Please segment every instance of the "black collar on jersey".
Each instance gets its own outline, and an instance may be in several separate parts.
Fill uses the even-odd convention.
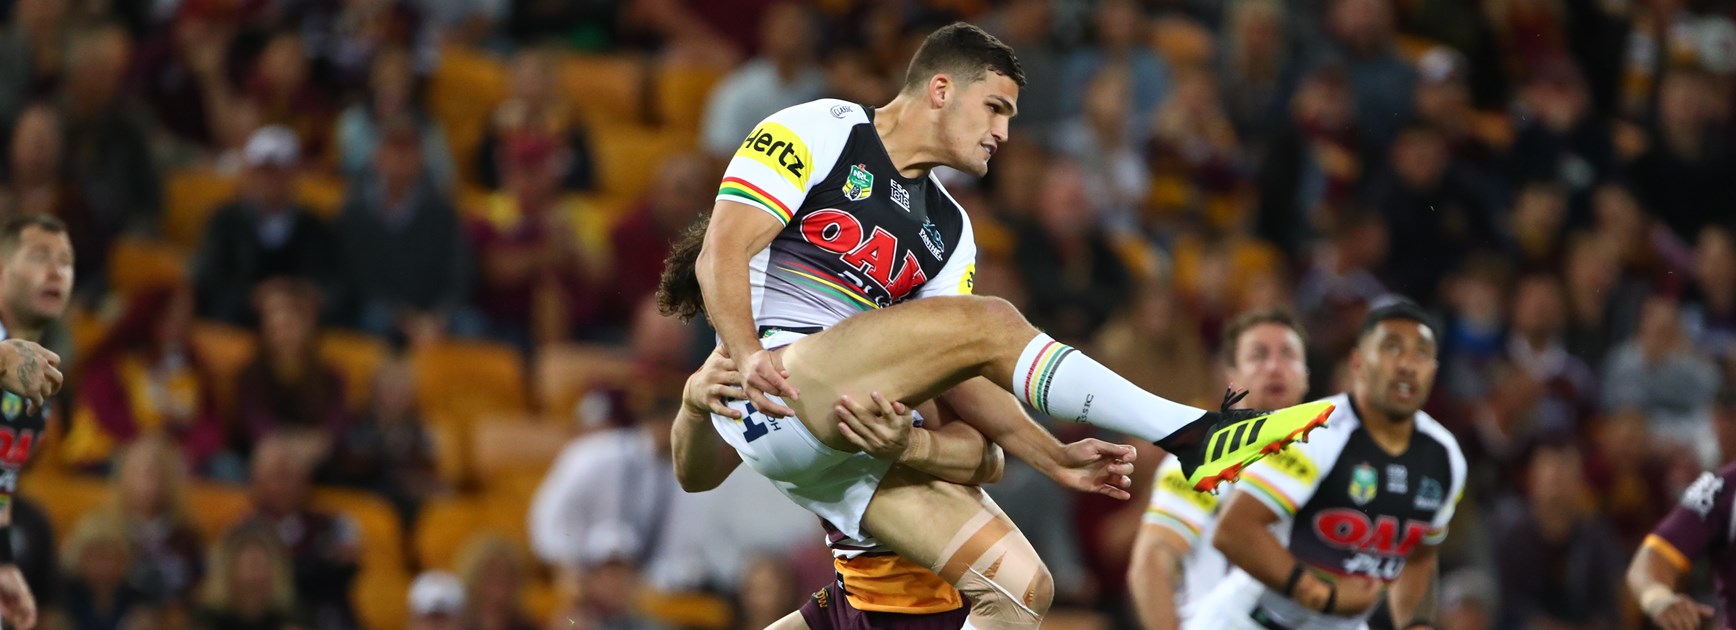
[[[1360,411],[1360,406],[1354,391],[1346,392],[1346,397],[1349,402],[1349,411],[1357,421],[1358,426],[1357,430],[1367,431],[1366,415]],[[1417,425],[1417,414],[1413,413],[1411,417],[1412,426],[1406,440],[1405,452],[1408,453],[1414,445],[1415,436],[1418,430]]]

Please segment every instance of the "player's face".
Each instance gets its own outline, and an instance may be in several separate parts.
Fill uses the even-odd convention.
[[[1235,352],[1235,364],[1228,369],[1227,378],[1233,386],[1249,391],[1242,404],[1251,409],[1278,409],[1299,404],[1306,393],[1307,370],[1303,344],[1298,334],[1287,326],[1274,323],[1262,323],[1248,328],[1237,337]]]
[[[66,232],[53,233],[32,225],[21,232],[18,245],[0,271],[0,281],[4,282],[6,301],[17,315],[49,320],[60,318],[68,305],[73,284],[73,248]]]
[[[1406,320],[1388,320],[1381,323],[1361,341],[1352,359],[1354,385],[1359,399],[1381,413],[1393,418],[1408,418],[1422,408],[1432,389],[1437,369],[1437,344],[1432,330],[1418,322]]]
[[[986,72],[982,80],[962,85],[954,84],[957,89],[950,96],[941,116],[939,134],[945,143],[947,165],[979,177],[987,174],[989,160],[1007,139],[1010,119],[1016,114],[1019,86],[1010,78],[994,72]]]

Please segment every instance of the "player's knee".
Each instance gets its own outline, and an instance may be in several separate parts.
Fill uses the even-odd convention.
[[[957,584],[959,590],[969,597],[972,603],[972,619],[993,620],[997,628],[1033,628],[1040,624],[1053,603],[1053,580],[1049,571],[1032,550],[1027,549],[1009,551],[983,568],[967,572]]]
[[[1045,565],[1039,565],[1037,574],[1030,588],[1025,596],[1027,606],[1039,617],[1044,617],[1052,606],[1054,595],[1054,585],[1052,575]]]

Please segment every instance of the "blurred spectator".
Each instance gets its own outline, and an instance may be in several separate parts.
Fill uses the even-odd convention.
[[[1503,354],[1502,337],[1506,327],[1508,291],[1511,285],[1512,270],[1505,260],[1494,256],[1482,255],[1466,260],[1442,281],[1442,302],[1447,311],[1439,341],[1443,357],[1441,372],[1450,376],[1444,391],[1464,400],[1476,400],[1487,394],[1492,382],[1499,380],[1489,374],[1488,370]]]
[[[1534,0],[1505,0],[1491,5],[1487,19],[1498,46],[1502,51],[1507,75],[1523,78],[1536,69],[1544,67],[1549,61],[1559,58],[1566,52],[1567,24],[1563,3]]]
[[[1202,342],[1197,325],[1177,301],[1170,287],[1160,282],[1151,282],[1136,288],[1131,302],[1099,330],[1091,346],[1093,355],[1116,372],[1142,388],[1171,400],[1189,402],[1210,401],[1218,396],[1220,381],[1213,370],[1210,352]]]
[[[1235,136],[1246,142],[1249,155],[1260,156],[1271,139],[1283,133],[1286,82],[1294,79],[1288,75],[1295,71],[1287,59],[1291,50],[1286,25],[1286,5],[1276,0],[1247,0],[1230,5],[1225,27],[1224,40],[1214,71],[1224,105],[1224,109],[1235,129]]]
[[[1085,190],[1089,204],[1101,213],[1093,222],[1115,231],[1129,234],[1138,232],[1142,224],[1140,213],[1151,187],[1151,173],[1143,156],[1144,143],[1129,134],[1126,128],[1131,101],[1128,73],[1120,66],[1109,66],[1100,72],[1087,83],[1083,115],[1057,124],[1051,143],[1057,151],[1079,166],[1086,181]]]
[[[417,5],[427,13],[427,28],[431,30],[428,35],[433,41],[468,47],[497,46],[504,44],[499,40],[500,26],[506,16],[510,3],[506,0],[421,0]]]
[[[1497,628],[1566,626],[1580,628],[1616,628],[1623,558],[1609,529],[1586,504],[1580,450],[1569,441],[1540,443],[1531,457],[1526,477],[1527,495],[1525,503],[1508,505],[1494,527],[1502,598]]]
[[[1598,185],[1614,176],[1617,158],[1608,123],[1594,115],[1586,84],[1572,63],[1561,59],[1540,68],[1520,90],[1514,122],[1514,142],[1510,152],[1513,171],[1510,175],[1530,179],[1553,179],[1565,187],[1569,201],[1569,225],[1584,226],[1591,221],[1591,199]]]
[[[1328,65],[1317,68],[1304,77],[1289,105],[1289,125],[1278,125],[1278,137],[1268,140],[1269,152],[1263,157],[1258,178],[1259,204],[1256,234],[1278,246],[1294,260],[1303,260],[1310,230],[1329,225],[1328,210],[1350,201],[1366,170],[1358,150],[1357,114],[1347,78],[1341,67]]]
[[[994,13],[978,23],[1017,52],[1018,60],[1028,82],[1021,91],[1018,102],[1019,115],[1011,121],[1013,137],[1044,137],[1050,128],[1061,120],[1062,82],[1064,75],[1065,53],[1053,46],[1054,11],[1049,0],[1011,0]],[[857,102],[868,105],[885,102],[885,100]]]
[[[315,452],[323,454],[347,433],[352,420],[345,405],[343,378],[320,355],[318,318],[319,296],[310,284],[290,279],[273,279],[261,284],[255,294],[255,304],[259,313],[258,346],[254,359],[239,373],[237,387],[236,449],[243,454],[250,453],[250,446],[282,431],[309,442]]]
[[[496,107],[474,157],[480,184],[489,189],[511,188],[509,170],[523,168],[512,153],[514,144],[527,141],[541,141],[553,143],[558,188],[570,191],[588,191],[596,188],[596,164],[580,117],[562,90],[557,74],[557,57],[551,51],[527,50],[515,56],[510,69],[510,94],[508,99]]]
[[[282,31],[271,35],[256,59],[255,64],[244,85],[244,94],[258,110],[265,124],[284,126],[305,144],[299,154],[311,163],[324,164],[327,158],[326,150],[333,131],[334,109],[331,92],[314,83],[309,66],[309,57],[304,38],[294,32]]]
[[[1026,315],[1033,324],[1059,339],[1069,339],[1076,343],[1088,339],[1106,319],[1126,302],[1131,277],[1100,222],[1100,209],[1089,200],[1084,170],[1069,163],[1055,163],[1045,173],[1035,217],[1016,227],[1015,263],[1032,300]]]
[[[1151,152],[1152,171],[1164,174],[1157,178],[1161,188],[1181,188],[1186,206],[1200,212],[1207,225],[1213,228],[1226,228],[1244,221],[1238,196],[1242,173],[1238,142],[1234,128],[1220,101],[1216,83],[1211,76],[1201,71],[1189,70],[1178,73],[1172,93],[1156,114]]]
[[[769,628],[789,613],[802,607],[804,598],[791,572],[778,559],[762,556],[748,566],[737,590],[736,606],[739,615],[738,628]]]
[[[666,257],[674,240],[702,214],[709,211],[715,194],[714,174],[710,170],[707,162],[700,154],[685,154],[667,157],[659,166],[654,179],[657,183],[644,197],[613,229],[608,240],[612,252],[613,288],[609,295],[610,319],[619,323],[631,317],[633,308],[655,293]]]
[[[83,203],[59,209],[77,251],[81,285],[101,284],[106,275],[108,248],[122,232],[149,234],[156,232],[162,213],[162,186],[152,161],[146,123],[133,111],[129,99],[121,90],[131,48],[125,31],[110,25],[75,34],[68,46],[66,84],[63,91],[62,108],[66,178],[79,187]]]
[[[1516,266],[1523,270],[1548,270],[1560,268],[1564,254],[1567,213],[1567,200],[1563,188],[1553,180],[1542,180],[1526,183],[1518,190],[1507,218],[1506,232],[1513,241]]]
[[[52,91],[60,79],[65,51],[68,4],[65,0],[15,0],[11,5],[11,18],[0,32],[0,121],[12,121],[28,99],[44,96]]]
[[[1609,414],[1597,427],[1595,448],[1587,450],[1587,480],[1604,518],[1610,522],[1619,538],[1619,549],[1637,549],[1643,539],[1674,505],[1669,473],[1672,466],[1664,451],[1655,448],[1644,414],[1632,408]],[[1696,473],[1701,469],[1688,463]]]
[[[369,80],[374,59],[383,50],[394,48],[408,50],[419,69],[424,70],[431,66],[436,54],[435,43],[425,27],[422,12],[414,0],[314,0],[289,4],[286,25],[299,29],[311,64],[311,77],[325,93],[346,97],[361,91]]]
[[[641,569],[652,586],[666,591],[694,587],[703,577],[692,535],[694,496],[680,491],[669,460],[669,426],[675,412],[662,406],[640,413],[634,426],[589,433],[572,441],[555,460],[536,493],[527,516],[531,548],[539,559],[569,577],[585,575],[600,563],[622,559],[636,581]]]
[[[1446,271],[1458,266],[1471,252],[1498,248],[1490,194],[1452,161],[1442,134],[1432,127],[1413,125],[1399,133],[1390,150],[1389,173],[1375,183],[1369,197],[1387,220],[1393,242],[1404,245],[1391,251],[1385,271],[1394,290],[1427,301],[1432,300]],[[1340,0],[1341,5],[1361,3],[1366,0]]]
[[[1565,302],[1561,281],[1552,274],[1533,274],[1521,278],[1514,291],[1505,357],[1520,376],[1537,384],[1541,389],[1536,416],[1536,425],[1545,432],[1576,432],[1595,409],[1596,374],[1591,367],[1567,351],[1563,337],[1566,323]]]
[[[240,15],[239,8],[227,0],[181,0],[170,25],[142,41],[130,72],[129,91],[137,95],[150,110],[158,125],[179,140],[206,149],[216,149],[225,123],[232,115],[239,96],[232,84],[229,64],[232,44],[236,37]]]
[[[640,595],[647,585],[637,550],[644,545],[640,533],[647,530],[636,529],[623,522],[602,521],[594,528],[587,530],[576,546],[579,553],[577,560],[582,588],[569,610],[558,617],[569,620],[569,628],[576,630],[661,630],[662,626],[648,619],[639,607]]]
[[[1313,391],[1329,391],[1326,385],[1332,371],[1331,367],[1354,346],[1359,323],[1371,303],[1389,292],[1374,272],[1386,257],[1389,245],[1385,223],[1378,214],[1359,208],[1339,212],[1327,239],[1312,258],[1312,264],[1297,283],[1294,306],[1308,331],[1310,378]]]
[[[1624,291],[1617,247],[1609,239],[1580,232],[1568,239],[1564,269],[1565,290],[1568,318],[1566,344],[1568,351],[1591,366],[1601,366],[1607,354],[1621,339],[1621,320],[1626,318],[1625,295],[1641,289],[1633,286]]]
[[[534,340],[559,339],[590,326],[602,308],[594,289],[603,277],[608,261],[580,229],[594,221],[585,205],[560,194],[558,146],[544,138],[521,135],[505,148],[509,168],[506,195],[496,197],[484,217],[472,221],[468,230],[480,270],[474,303],[488,319],[492,336],[529,349]]]
[[[469,603],[469,610],[464,627],[474,630],[535,630],[536,626],[529,620],[521,605],[520,598],[526,577],[525,560],[511,542],[499,536],[484,534],[472,539],[460,553],[457,562],[458,572],[462,579],[462,592]]]
[[[1645,413],[1651,432],[1662,440],[1690,448],[1699,458],[1703,468],[1718,464],[1717,445],[1710,420],[1712,406],[1720,378],[1717,366],[1692,345],[1681,328],[1679,304],[1671,297],[1655,296],[1645,303],[1638,329],[1632,337],[1612,351],[1603,368],[1603,405],[1610,410],[1636,408]]]
[[[1412,112],[1413,69],[1395,50],[1395,27],[1392,4],[1383,0],[1333,0],[1326,17],[1327,29],[1332,39],[1333,54],[1341,58],[1348,71],[1350,88],[1355,100],[1362,151],[1365,159],[1380,159]]]
[[[0,216],[14,216],[27,213],[40,213],[63,217],[83,217],[88,215],[82,190],[75,180],[66,176],[60,115],[53,106],[38,103],[27,106],[18,117],[11,131],[4,182],[0,184]],[[106,252],[98,252],[93,256],[77,258],[74,263],[75,275],[81,280],[75,284],[75,292],[90,302],[108,288],[103,280],[107,270],[92,265],[106,259]],[[88,236],[84,231],[77,235],[82,239]]]
[[[97,468],[106,464],[117,449],[143,436],[166,435],[179,445],[189,467],[200,472],[224,444],[224,426],[215,401],[216,384],[190,343],[192,299],[187,287],[158,286],[131,295],[120,319],[110,326],[103,339],[81,357],[77,392],[78,400],[61,443],[61,460],[82,468]]]
[[[290,560],[277,534],[269,526],[255,525],[231,529],[213,548],[202,589],[202,606],[194,618],[193,627],[199,630],[308,630],[328,627],[310,622],[309,611],[297,607]]]
[[[1094,38],[1091,45],[1077,49],[1067,58],[1061,87],[1063,115],[1071,118],[1084,114],[1086,87],[1094,76],[1111,67],[1123,67],[1129,76],[1130,107],[1125,111],[1127,118],[1125,126],[1128,136],[1138,143],[1147,138],[1151,128],[1152,115],[1169,96],[1173,86],[1169,65],[1146,42],[1147,19],[1139,5],[1131,0],[1103,0],[1092,9],[1091,22]]]
[[[1731,16],[1700,10],[1691,3],[1678,0],[1667,0],[1637,4],[1626,10],[1625,51],[1624,67],[1610,69],[1616,72],[1620,87],[1620,113],[1630,118],[1641,119],[1663,106],[1658,102],[1659,83],[1669,81],[1658,76],[1668,74],[1673,66],[1699,66],[1729,72],[1732,59]]]
[[[1721,225],[1707,225],[1701,229],[1694,252],[1692,279],[1684,309],[1687,319],[1686,326],[1695,346],[1712,357],[1728,357],[1736,355],[1736,243],[1729,228]]]
[[[281,276],[301,278],[316,283],[326,295],[342,295],[336,288],[340,281],[336,242],[329,227],[296,199],[295,182],[300,150],[294,132],[282,126],[269,126],[254,133],[245,146],[246,170],[239,198],[217,209],[207,224],[193,266],[198,316],[246,326],[253,321],[250,307],[255,286],[266,279]]]
[[[1440,591],[1441,622],[1439,627],[1457,630],[1490,630],[1496,627],[1494,622],[1497,593],[1489,577],[1474,569],[1461,569],[1441,578],[1443,583]]]
[[[416,404],[416,385],[414,373],[406,361],[396,360],[382,365],[376,373],[370,407],[333,448],[322,475],[334,483],[370,490],[388,499],[399,511],[407,532],[421,503],[446,489],[438,474],[433,437]]]
[[[1435,46],[1419,57],[1415,65],[1416,78],[1412,96],[1417,119],[1439,130],[1447,142],[1451,154],[1459,161],[1486,177],[1495,176],[1504,147],[1496,142],[1506,140],[1484,130],[1472,105],[1468,61],[1462,54],[1446,46]]]
[[[700,131],[700,145],[716,158],[727,158],[761,119],[782,109],[818,98],[826,89],[826,75],[816,64],[815,17],[805,5],[795,2],[783,2],[766,11],[760,26],[760,48],[758,56],[744,63],[714,86],[708,98]],[[863,104],[871,107],[879,104]]]
[[[424,169],[425,138],[410,119],[401,117],[386,121],[372,161],[373,168],[353,178],[335,232],[341,251],[342,276],[353,290],[353,323],[374,335],[422,342],[449,329],[472,336],[480,332],[465,308],[474,264],[455,209]]]
[[[378,168],[377,157],[386,127],[394,120],[403,119],[408,121],[420,146],[422,175],[439,191],[449,193],[457,188],[457,176],[451,150],[442,127],[426,110],[409,52],[401,48],[388,48],[373,56],[370,79],[360,100],[343,110],[336,122],[336,142],[341,170],[353,180],[372,168]]]
[[[449,572],[430,570],[418,575],[411,585],[408,594],[408,610],[410,618],[406,626],[409,630],[460,630],[467,627],[465,623],[467,616],[465,587],[458,577]]]
[[[346,515],[319,511],[310,505],[311,458],[290,439],[274,436],[257,443],[252,459],[250,490],[254,511],[237,529],[243,531],[256,527],[273,534],[285,550],[293,573],[293,589],[299,610],[313,620],[315,626],[322,629],[348,629],[357,627],[350,599],[351,588],[358,572],[359,532],[356,524]],[[221,574],[213,572],[212,579],[220,579]]]
[[[116,454],[114,470],[110,477],[111,493],[108,506],[98,513],[112,519],[122,528],[134,555],[128,575],[128,583],[153,604],[182,612],[193,603],[193,590],[203,575],[203,543],[189,513],[185,464],[174,444],[161,437],[144,437],[128,445]]]
[[[1635,192],[1646,208],[1684,242],[1691,242],[1706,222],[1736,218],[1736,178],[1729,177],[1736,169],[1736,155],[1714,130],[1715,112],[1708,77],[1698,70],[1673,70],[1662,78],[1657,97],[1657,114],[1651,129],[1651,142],[1630,167]]]
[[[104,515],[94,514],[81,519],[65,541],[61,557],[66,577],[63,605],[71,630],[117,630],[123,627],[133,627],[137,622],[128,619],[147,612],[149,597],[127,582],[127,574],[134,560],[134,551],[125,531],[118,523]]]

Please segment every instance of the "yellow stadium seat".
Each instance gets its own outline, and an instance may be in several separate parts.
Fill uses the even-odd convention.
[[[445,341],[413,352],[411,360],[418,382],[418,401],[424,412],[450,415],[452,420],[466,422],[482,413],[495,412],[521,412],[527,409],[524,372],[519,354],[513,348],[500,344],[466,341]]]
[[[109,501],[110,491],[106,480],[99,477],[75,475],[50,471],[38,468],[31,471],[19,482],[19,489],[45,512],[54,530],[57,539],[63,540],[77,522],[87,514],[101,508]]]
[[[345,381],[345,395],[350,407],[359,411],[366,408],[370,401],[372,386],[377,372],[387,358],[389,352],[385,342],[371,336],[356,332],[340,330],[330,330],[322,334],[320,346],[322,358],[341,374]]]
[[[166,179],[165,188],[166,201],[163,228],[164,235],[171,243],[190,250],[197,246],[209,218],[219,206],[234,199],[239,186],[236,178],[201,169],[175,171]]]
[[[485,481],[498,478],[502,475],[519,472],[543,473],[568,442],[566,423],[556,421],[543,421],[533,416],[521,414],[491,414],[479,418],[472,426],[470,473]]]
[[[568,602],[563,602],[559,592],[549,580],[533,574],[525,583],[521,598],[526,613],[533,624],[541,624],[551,619],[556,614],[567,608]]]
[[[593,130],[633,124],[642,121],[641,112],[645,104],[646,66],[634,58],[621,56],[567,55],[560,60],[559,73],[564,95],[574,103]]]
[[[186,279],[187,254],[185,250],[170,243],[124,236],[116,240],[109,251],[109,278],[111,290],[124,294],[155,286],[184,283]]]
[[[340,212],[346,192],[346,184],[343,179],[328,175],[305,174],[298,178],[296,184],[297,199],[324,220],[331,221]]]
[[[466,425],[441,414],[424,414],[424,419],[435,454],[437,472],[442,480],[456,486],[462,486],[468,478],[469,436]]]
[[[508,94],[508,73],[502,62],[486,53],[472,49],[454,46],[442,50],[439,66],[434,73],[428,96],[431,111],[444,130],[463,181],[474,182],[477,178],[472,158],[494,109]]]
[[[220,407],[227,410],[232,408],[237,380],[241,371],[254,357],[256,340],[252,332],[244,328],[214,321],[196,321],[192,327],[191,334],[193,347],[217,384],[217,396]]]
[[[692,149],[695,141],[691,135],[678,131],[660,130],[618,124],[608,127],[593,125],[591,138],[598,168],[598,181],[604,194],[634,197],[641,195],[656,173],[655,167],[666,157]]]
[[[346,515],[354,521],[360,530],[360,570],[351,596],[359,617],[369,628],[400,627],[405,613],[405,597],[409,580],[404,557],[404,539],[397,513],[385,500],[367,492],[333,488],[317,488],[311,500],[315,509]]]
[[[657,104],[661,122],[666,127],[683,130],[692,135],[698,127],[711,91],[717,82],[725,74],[726,69],[709,67],[683,66],[660,68],[656,75]]]
[[[464,497],[446,497],[425,502],[417,517],[414,545],[420,566],[431,569],[452,569],[457,552],[479,528],[480,513],[485,509],[478,499]]]
[[[217,540],[223,533],[248,516],[252,511],[252,504],[245,487],[205,482],[192,482],[188,490],[188,506],[195,525],[206,540]]]
[[[733,620],[733,609],[730,602],[721,597],[703,593],[665,593],[652,591],[642,594],[638,603],[641,611],[654,620],[670,626],[706,630],[723,630],[730,627]]]
[[[365,570],[358,575],[351,592],[351,599],[362,627],[380,630],[404,628],[408,612],[407,594],[411,579],[405,570],[400,570],[385,572],[370,572]]]
[[[71,333],[75,350],[80,358],[87,353],[99,342],[108,329],[109,322],[86,309],[75,306],[70,310],[66,321]]]
[[[633,363],[629,356],[614,348],[582,344],[564,343],[545,345],[538,349],[535,364],[535,384],[538,407],[545,413],[552,415],[570,415],[583,396],[594,388],[624,386],[630,384],[633,378]]]

